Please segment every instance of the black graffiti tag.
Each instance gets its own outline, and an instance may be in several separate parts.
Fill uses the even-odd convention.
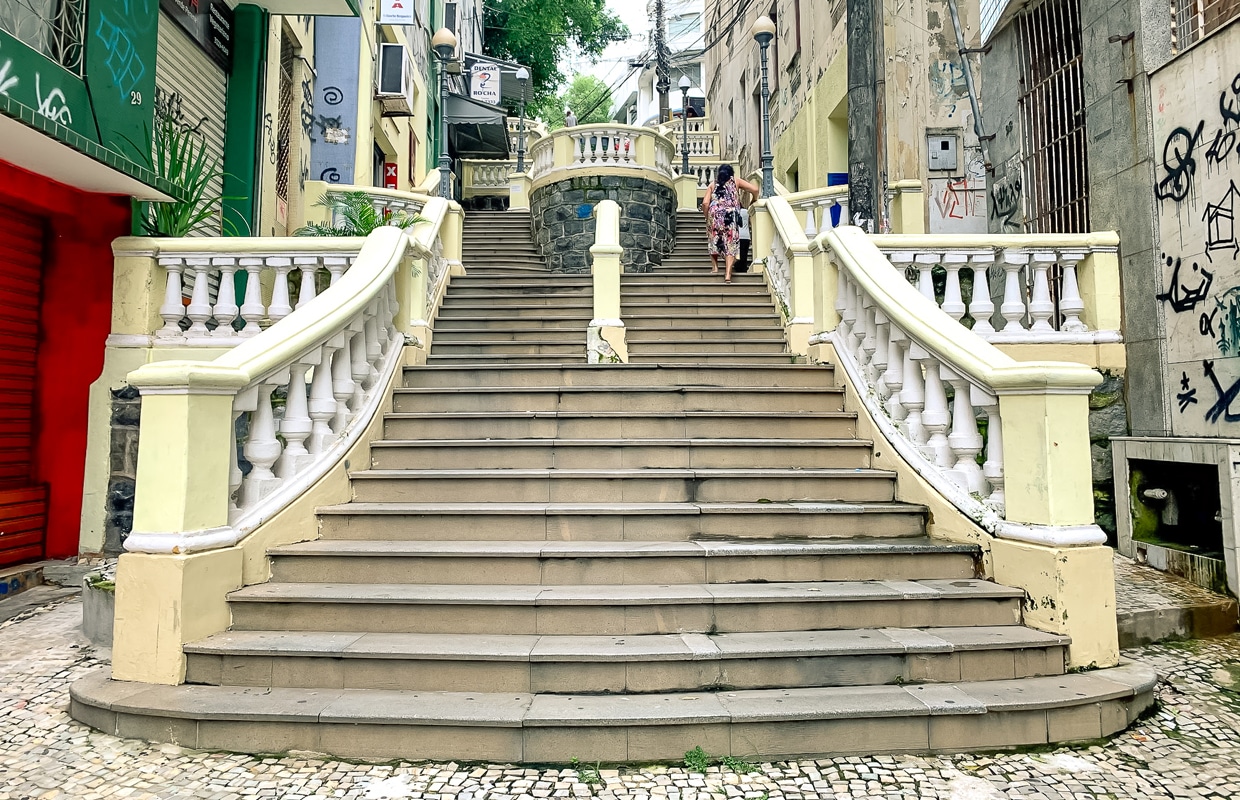
[[[1020,209],[1022,186],[1020,179],[1016,178],[1009,183],[996,183],[991,189],[990,212],[990,218],[997,221],[1006,229],[1010,228],[1019,229],[1020,223],[1016,218]]]
[[[1180,413],[1184,412],[1190,404],[1197,404],[1196,392],[1196,388],[1190,388],[1190,381],[1186,372],[1182,372],[1181,385],[1182,391],[1177,394],[1177,398]]]
[[[1201,138],[1204,127],[1204,119],[1198,123],[1194,133],[1183,127],[1178,127],[1171,132],[1164,145],[1162,164],[1167,173],[1166,177],[1158,183],[1155,189],[1156,196],[1161,200],[1169,199],[1178,202],[1184,199],[1191,189],[1196,169],[1196,163],[1193,154]]]
[[[1208,314],[1204,312],[1200,315],[1199,324],[1199,329],[1202,336],[1208,336],[1212,338],[1216,336],[1214,325],[1215,319],[1218,313],[1217,308]]]
[[[1214,165],[1221,164],[1231,153],[1235,147],[1238,133],[1234,130],[1223,130],[1218,130],[1211,146],[1205,153],[1207,163]]]
[[[1199,303],[1206,299],[1212,284],[1213,274],[1201,268],[1194,262],[1191,267],[1193,273],[1197,274],[1198,278],[1195,286],[1188,285],[1181,276],[1182,262],[1180,258],[1176,258],[1164,254],[1167,267],[1173,267],[1167,292],[1156,295],[1156,300],[1169,302],[1174,312],[1179,313],[1192,310]]]
[[[1216,403],[1204,414],[1208,422],[1215,423],[1222,417],[1225,421],[1231,423],[1240,422],[1240,413],[1233,413],[1229,408],[1240,393],[1240,379],[1236,380],[1228,389],[1224,390],[1214,370],[1214,362],[1206,359],[1203,363],[1203,370],[1206,376],[1210,379],[1218,397]]]
[[[1218,203],[1208,203],[1203,218],[1206,224],[1206,256],[1212,261],[1212,252],[1221,250],[1226,251],[1230,250],[1233,254],[1233,260],[1240,256],[1240,242],[1237,238],[1236,225],[1236,200],[1240,195],[1240,190],[1232,180],[1228,189]]]
[[[1225,122],[1235,122],[1240,123],[1240,108],[1232,99],[1228,97],[1228,93],[1225,91],[1221,93],[1219,102],[1220,114]],[[1236,97],[1240,97],[1240,72],[1233,79],[1231,86],[1231,92]]]

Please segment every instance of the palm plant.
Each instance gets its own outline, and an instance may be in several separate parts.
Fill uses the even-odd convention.
[[[170,115],[157,114],[149,157],[144,159],[154,173],[172,184],[178,191],[179,199],[172,202],[139,202],[138,220],[145,234],[152,236],[182,237],[195,233],[219,233],[213,229],[213,221],[220,212],[220,202],[227,198],[211,191],[211,183],[222,175],[219,157],[212,155],[202,135],[186,127]]]
[[[365,190],[349,191],[329,191],[314,205],[329,209],[331,213],[331,223],[308,223],[295,231],[296,236],[329,236],[340,237],[367,236],[379,227],[390,226],[407,229],[419,223],[428,221],[423,216],[402,211],[392,211],[387,218],[375,207],[369,194]]]

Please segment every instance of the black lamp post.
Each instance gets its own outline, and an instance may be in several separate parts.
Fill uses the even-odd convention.
[[[440,110],[441,114],[439,167],[440,171],[440,196],[446,199],[451,199],[451,161],[448,151],[448,128],[446,115],[448,91],[447,67],[455,52],[457,45],[457,39],[450,29],[440,28],[432,38],[432,48],[440,61]]]
[[[687,75],[682,75],[678,83],[680,89],[682,94],[682,144],[681,148],[682,160],[681,174],[686,176],[689,172],[689,159],[687,138],[688,98],[688,92],[691,86],[691,82]]]
[[[525,96],[526,86],[530,75],[528,70],[523,66],[516,71],[516,76],[521,88],[521,96],[519,104],[519,123],[517,173],[524,173],[525,140]]]
[[[762,176],[761,197],[774,196],[773,163],[770,135],[769,94],[767,59],[768,47],[776,32],[775,23],[767,16],[759,16],[751,28],[751,34],[758,43],[761,51],[761,90],[763,137],[761,159]]]

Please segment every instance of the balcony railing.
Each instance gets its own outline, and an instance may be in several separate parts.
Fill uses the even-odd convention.
[[[535,186],[552,181],[565,179],[583,171],[610,169],[622,171],[645,172],[648,176],[665,183],[670,183],[673,177],[674,145],[668,138],[649,128],[618,125],[583,125],[558,130],[536,143],[530,150],[530,178]]]
[[[20,41],[76,75],[82,76],[86,22],[86,0],[5,0],[0,6],[0,29],[10,34]],[[101,38],[107,32],[101,28]]]

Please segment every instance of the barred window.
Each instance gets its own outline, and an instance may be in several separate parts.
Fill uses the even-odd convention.
[[[1217,30],[1240,15],[1240,0],[1172,0],[1171,5],[1173,48],[1176,52],[1183,51],[1207,35]]]
[[[83,45],[86,19],[85,0],[4,0],[0,5],[0,28],[20,41],[76,75],[82,75],[83,59]]]

